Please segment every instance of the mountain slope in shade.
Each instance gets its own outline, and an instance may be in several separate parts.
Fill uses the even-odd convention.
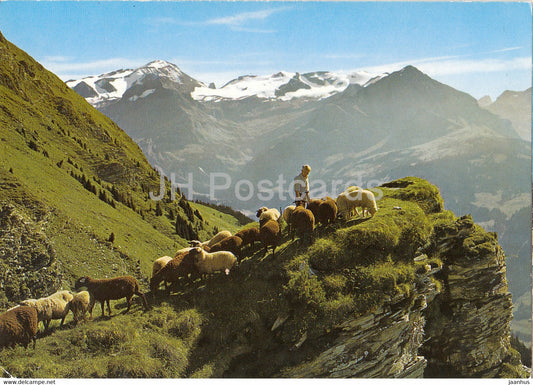
[[[493,103],[487,104],[484,108],[490,111],[504,119],[509,120],[512,124],[514,128],[523,140],[531,141],[531,123],[532,87],[524,91],[506,91],[499,96]]]

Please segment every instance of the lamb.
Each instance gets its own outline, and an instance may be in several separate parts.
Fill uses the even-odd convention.
[[[241,257],[241,249],[243,241],[240,237],[236,236],[228,237],[217,243],[208,251],[212,253],[219,251],[229,251],[233,253],[240,261]]]
[[[85,315],[89,309],[90,301],[91,299],[89,291],[81,291],[80,293],[75,293],[72,299],[68,302],[67,307],[67,312],[70,310],[73,314],[75,326],[80,320],[85,320]]]
[[[152,277],[168,263],[172,258],[168,256],[164,256],[155,260],[153,264],[152,275]],[[181,254],[179,250],[176,254],[177,255]]]
[[[234,254],[228,251],[221,251],[210,253],[198,247],[194,249],[190,252],[194,258],[195,264],[201,274],[207,274],[212,273],[216,271],[224,270],[226,274],[229,274],[230,269],[234,267],[237,263],[237,259]]]
[[[0,315],[0,349],[4,347],[14,347],[17,343],[27,348],[31,340],[33,340],[33,348],[35,349],[37,331],[38,329],[38,316],[37,311],[34,307],[26,306],[17,306],[8,310],[4,313]]]
[[[245,246],[251,244],[252,250],[253,252],[255,242],[260,241],[260,237],[259,228],[257,227],[252,227],[250,228],[242,229],[234,235],[242,239],[241,249]]]
[[[168,296],[170,293],[170,288],[177,283],[180,278],[185,278],[191,275],[193,276],[198,275],[199,272],[194,263],[194,259],[190,251],[188,251],[178,255],[167,263],[163,268],[153,275],[150,281],[150,286],[152,294],[154,295],[160,283],[164,281],[166,290]],[[167,286],[168,282],[172,284],[171,286]]]
[[[278,221],[280,217],[280,214],[278,210],[274,208],[269,208],[262,206],[264,207],[259,208],[256,214],[256,218],[257,216],[259,220],[260,227],[269,220],[271,220]]]
[[[372,218],[377,211],[377,206],[374,195],[371,191],[358,188],[354,188],[351,190],[346,190],[338,196],[336,201],[338,209],[338,213],[345,219],[349,219],[353,214],[353,210],[358,216],[360,215],[356,207],[363,207],[362,216],[364,216],[367,210],[370,214]]]
[[[273,257],[275,254],[275,248],[279,245],[280,231],[279,223],[275,220],[269,220],[261,226],[259,231],[260,235],[260,239],[264,246],[265,256],[268,251],[268,246],[273,246]]]
[[[105,279],[94,279],[86,276],[78,279],[75,283],[75,289],[77,290],[82,287],[86,287],[91,296],[91,299],[89,307],[90,318],[92,319],[92,310],[96,301],[100,302],[102,310],[102,316],[104,316],[104,302],[107,302],[109,315],[111,315],[110,300],[114,300],[124,298],[127,300],[127,309],[122,313],[126,313],[130,310],[131,300],[134,294],[141,297],[145,310],[148,310],[149,308],[144,295],[139,289],[139,285],[136,279],[131,276],[124,276]]]
[[[52,319],[61,319],[60,327],[62,326],[68,312],[67,303],[74,297],[68,290],[61,290],[47,297],[36,299],[28,299],[20,302],[20,305],[33,307],[37,312],[39,322],[43,323],[45,331],[47,330]]]
[[[293,212],[291,218],[291,225],[297,233],[298,232],[300,237],[311,234],[314,229],[315,222],[315,218],[311,210],[306,209],[302,206],[298,206]],[[292,238],[294,241],[294,232]]]
[[[292,213],[296,207],[295,205],[288,205],[283,211],[282,217],[288,225],[288,231],[289,235],[291,231],[290,221],[290,218],[292,214]]]
[[[196,247],[201,247],[205,250],[209,251],[210,248],[217,243],[221,241],[225,238],[229,237],[232,235],[230,231],[224,230],[219,232],[209,240],[204,242],[196,241],[198,240],[192,241],[191,240],[190,244],[193,248]]]

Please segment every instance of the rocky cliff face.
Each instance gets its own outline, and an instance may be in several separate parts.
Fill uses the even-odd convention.
[[[515,352],[510,349],[510,323],[512,316],[512,306],[511,295],[508,291],[506,276],[505,256],[497,241],[497,235],[493,233],[486,233],[474,224],[471,217],[465,216],[450,224],[436,227],[434,251],[443,261],[443,269],[440,277],[444,284],[444,291],[428,306],[426,334],[429,339],[423,346],[421,350],[430,362],[426,371],[427,376],[441,376],[446,373],[463,377],[487,377],[508,376],[514,365],[518,375],[520,369]]]
[[[425,310],[427,306],[440,292],[439,287],[431,276],[440,271],[440,267],[424,263],[417,272],[417,277],[414,292],[409,295],[399,295],[389,301],[377,311],[361,317],[346,321],[340,325],[341,331],[332,347],[323,352],[312,362],[285,373],[288,377],[323,377],[346,378],[356,377],[373,378],[422,378],[427,364],[427,359],[418,352],[426,338],[425,327],[426,323]],[[427,261],[427,256],[420,256],[418,261]]]
[[[36,296],[45,296],[61,287],[62,279],[60,263],[55,257],[56,253],[52,243],[42,229],[43,224],[47,219],[44,211],[35,210],[41,213],[40,217],[33,218],[22,210],[11,203],[0,202],[0,307],[7,308],[9,304],[31,297],[33,292]]]
[[[510,345],[510,322],[512,318],[512,300],[507,286],[505,256],[498,242],[496,233],[488,233],[474,223],[470,216],[436,221],[430,243],[422,249],[433,260],[443,261],[441,266],[431,263],[426,254],[419,255],[415,260],[418,266],[414,290],[407,296],[401,295],[389,300],[377,310],[370,314],[346,321],[340,325],[341,331],[335,341],[315,359],[284,373],[290,377],[396,377],[528,377],[531,370],[521,365],[519,355]]]

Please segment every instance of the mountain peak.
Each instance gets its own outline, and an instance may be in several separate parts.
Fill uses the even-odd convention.
[[[119,100],[124,97],[130,98],[134,101],[150,95],[158,88],[166,88],[190,94],[194,88],[204,86],[204,84],[190,77],[186,74],[175,64],[162,60],[153,60],[143,66],[133,69],[115,71],[95,76],[90,76],[79,80],[67,81],[67,85],[86,98],[93,106],[100,107]]]

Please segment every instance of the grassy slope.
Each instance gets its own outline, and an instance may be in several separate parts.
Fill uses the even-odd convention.
[[[63,284],[67,287],[74,277],[81,275],[105,276],[136,273],[138,277],[149,275],[153,259],[166,254],[173,255],[175,250],[186,245],[186,241],[175,233],[174,220],[168,219],[170,210],[175,215],[184,215],[184,211],[177,202],[166,199],[160,202],[163,215],[156,215],[156,203],[148,198],[148,191],[159,192],[159,177],[146,160],[139,147],[116,125],[25,53],[5,40],[0,33],[0,155],[0,204],[12,203],[31,220],[37,221],[53,246],[64,275]],[[211,208],[198,204],[193,205],[207,220],[194,219],[193,224],[202,240],[209,238],[216,229],[235,229],[237,221],[232,215],[220,214],[209,224],[209,218],[216,217]],[[86,189],[72,174],[88,179],[96,194]],[[105,194],[107,201],[114,204],[115,208],[98,198],[101,193]],[[112,232],[116,236],[113,243],[107,241]],[[112,190],[117,192],[117,199],[113,199]],[[32,293],[39,296],[46,293]],[[166,191],[170,188],[167,180]]]

